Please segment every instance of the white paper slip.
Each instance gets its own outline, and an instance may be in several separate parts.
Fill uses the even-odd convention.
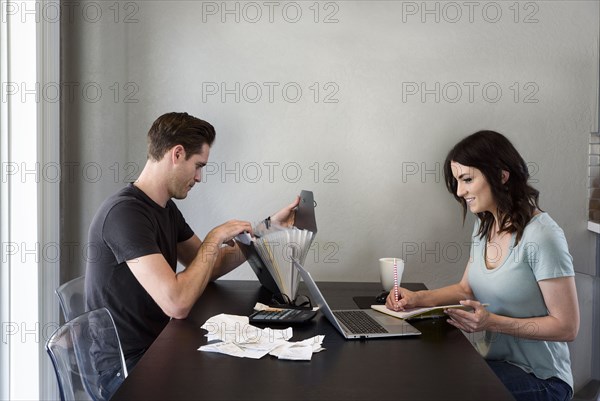
[[[371,305],[371,308],[379,312],[401,319],[417,319],[430,318],[443,317],[448,316],[444,313],[444,309],[455,309],[472,310],[471,306],[467,306],[458,304],[448,305],[430,307],[414,308],[403,311],[393,311],[389,309],[384,305]],[[485,307],[489,306],[489,304],[481,304]]]
[[[200,347],[198,350],[206,352],[214,352],[242,358],[246,357],[246,351],[235,344],[231,342],[216,342],[214,343],[208,344]]]
[[[310,360],[313,353],[323,350],[321,346],[324,336],[318,336],[299,342],[291,342],[287,341],[294,335],[291,326],[285,329],[259,328],[249,324],[247,316],[221,314],[209,318],[201,327],[209,332],[205,335],[209,343],[197,349],[201,351],[219,353],[242,358],[259,359],[270,353],[280,359],[299,360]]]
[[[277,357],[280,359],[293,360],[310,361],[313,353],[319,352],[325,349],[321,345],[324,339],[324,335],[320,335],[298,342],[287,342],[271,351],[269,354]]]

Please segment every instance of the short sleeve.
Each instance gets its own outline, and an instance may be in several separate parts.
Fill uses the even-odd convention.
[[[551,225],[543,225],[535,228],[533,236],[527,238],[527,242],[523,245],[535,277],[537,281],[548,279],[563,277],[574,276],[574,271],[572,257],[569,252],[567,242],[562,229],[555,223]]]
[[[147,255],[161,253],[160,249],[154,234],[156,230],[151,218],[145,213],[143,209],[137,206],[135,200],[121,202],[115,205],[108,213],[102,230],[103,240],[112,251],[118,263],[121,263]]]
[[[187,240],[192,237],[194,233],[190,226],[187,223],[185,219],[179,209],[173,204],[175,206],[174,209],[176,222],[177,232],[177,242],[183,242]]]

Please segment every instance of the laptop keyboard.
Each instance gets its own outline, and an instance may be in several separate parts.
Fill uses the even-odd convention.
[[[387,333],[388,331],[367,314],[361,311],[332,311],[338,320],[344,324],[353,334],[374,333]]]

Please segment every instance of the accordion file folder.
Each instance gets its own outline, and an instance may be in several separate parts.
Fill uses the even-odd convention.
[[[269,231],[259,238],[254,238],[252,242],[248,245],[238,242],[239,246],[260,282],[266,289],[273,293],[283,293],[294,301],[300,278],[292,263],[292,258],[299,259],[303,263],[317,231],[315,212],[315,203],[312,191],[302,190],[300,196],[300,202],[297,208],[293,227]]]

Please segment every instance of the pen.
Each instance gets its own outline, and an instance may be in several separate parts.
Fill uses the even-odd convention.
[[[398,301],[398,281],[397,262],[395,257],[394,260],[393,268],[394,288],[394,293],[396,304]]]

